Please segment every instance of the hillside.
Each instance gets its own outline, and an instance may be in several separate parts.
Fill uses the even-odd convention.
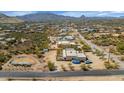
[[[24,21],[15,17],[10,17],[5,15],[1,13],[0,14],[0,23],[17,23],[24,22]]]
[[[57,22],[55,23],[60,22],[70,21],[77,22],[81,22],[85,20],[99,20],[97,21],[102,20],[109,20],[116,19],[120,19],[120,16],[119,18],[115,17],[106,17],[108,16],[104,17],[87,17],[83,15],[80,17],[74,17],[59,15],[51,13],[39,13],[41,12],[33,14],[29,14],[22,16],[17,16],[17,18],[28,22]]]
[[[38,13],[34,14],[30,14],[22,16],[18,16],[16,17],[25,21],[32,22],[46,22],[53,21],[60,22],[69,20],[74,21],[76,21],[80,19],[81,21],[82,17],[81,19],[79,18],[66,16],[58,15],[50,13]]]

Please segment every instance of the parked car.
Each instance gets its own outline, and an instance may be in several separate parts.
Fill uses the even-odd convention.
[[[79,59],[75,58],[73,58],[72,63],[75,64],[80,64],[81,63]]]
[[[92,62],[93,61],[87,60],[83,63],[88,64],[94,63]]]

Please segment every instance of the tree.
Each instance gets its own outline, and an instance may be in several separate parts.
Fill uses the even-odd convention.
[[[104,52],[102,52],[97,49],[96,50],[95,52],[97,56],[105,57],[104,56]]]
[[[85,43],[83,41],[79,41],[81,42],[79,43],[83,45]]]
[[[91,52],[91,47],[88,45],[84,44],[82,48],[84,51],[85,52]]]
[[[52,71],[56,70],[56,66],[54,65],[55,64],[49,61],[48,63],[48,67],[50,71]]]
[[[0,70],[2,70],[2,66],[0,66]]]
[[[32,78],[32,81],[37,81],[37,79],[36,78]]]
[[[91,68],[91,66],[89,65],[83,64],[80,66],[83,71],[89,71]]]
[[[115,62],[110,62],[106,61],[108,62],[104,62],[104,64],[107,70],[108,69],[119,69],[119,65]]]
[[[8,81],[12,81],[12,79],[10,78],[8,78]]]
[[[124,54],[124,43],[122,42],[123,43],[119,43],[117,44],[117,48],[118,52],[121,52],[119,53]]]
[[[124,56],[123,56],[119,59],[122,61],[124,61]]]
[[[0,62],[5,62],[7,58],[6,57],[2,52],[0,55]]]

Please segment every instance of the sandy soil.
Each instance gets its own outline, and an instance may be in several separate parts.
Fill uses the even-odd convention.
[[[60,82],[60,80],[65,81],[120,81],[124,80],[124,76],[85,76],[83,77],[68,77],[64,78],[64,77],[55,78],[55,80],[59,80]]]
[[[124,76],[96,76],[98,77],[94,76],[84,76],[80,77],[49,77],[35,78],[0,78],[0,81],[124,81]]]
[[[93,69],[105,69],[104,62],[101,58],[100,60],[99,57],[95,55],[91,52],[86,52],[88,53],[84,53],[87,55],[88,59],[92,61],[93,62],[91,66],[92,66]]]

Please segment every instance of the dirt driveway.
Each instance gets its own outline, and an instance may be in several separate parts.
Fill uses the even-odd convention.
[[[91,52],[86,52],[88,53],[84,53],[87,55],[88,59],[92,61],[93,62],[91,66],[92,66],[93,69],[105,69],[104,62],[101,58],[100,60],[99,57],[95,55]]]

